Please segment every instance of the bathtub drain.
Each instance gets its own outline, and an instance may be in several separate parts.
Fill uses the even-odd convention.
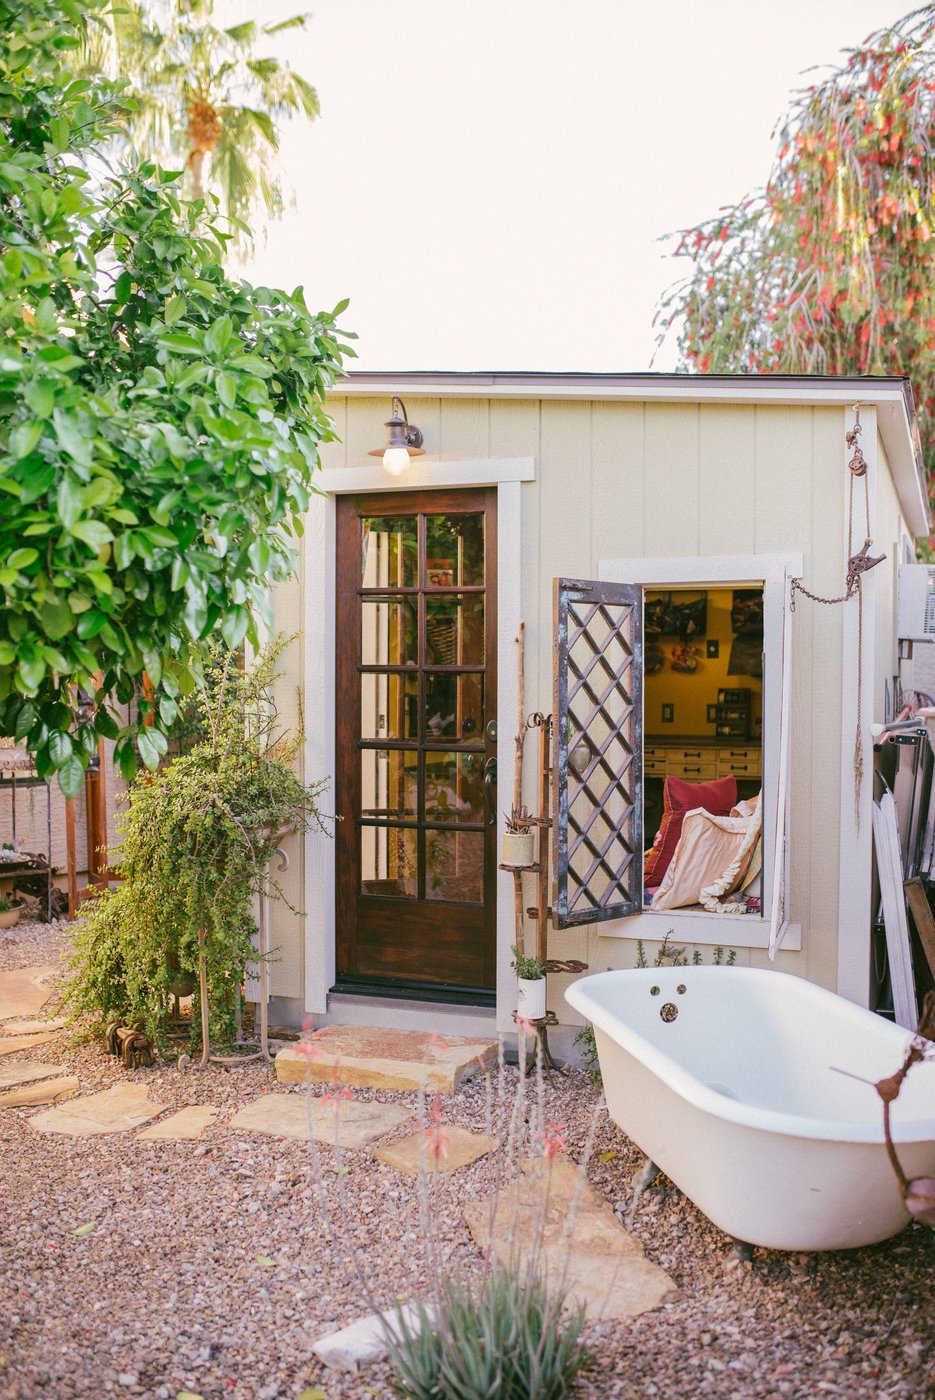
[[[667,1023],[674,1022],[679,1014],[677,1006],[671,1002],[667,1002],[660,1007],[660,1016],[663,1021]]]

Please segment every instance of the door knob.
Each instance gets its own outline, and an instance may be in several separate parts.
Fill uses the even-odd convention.
[[[488,815],[488,824],[496,825],[496,795],[497,773],[497,757],[491,757],[486,760],[484,771],[484,781]]]

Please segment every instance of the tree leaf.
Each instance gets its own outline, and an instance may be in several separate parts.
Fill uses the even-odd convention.
[[[261,1254],[257,1256],[257,1263],[266,1268],[276,1267],[277,1261],[268,1255]]]
[[[142,728],[137,737],[137,741],[140,755],[146,767],[151,771],[155,771],[158,767],[160,759],[167,749],[167,741],[160,731],[154,728]]]
[[[57,777],[60,789],[66,797],[76,797],[81,790],[84,780],[85,772],[83,764],[77,754],[72,754],[57,771]],[[89,1228],[85,1233],[91,1233]]]
[[[114,536],[111,530],[99,520],[80,520],[71,526],[70,533],[90,546],[96,551],[100,550],[104,545],[113,541]]]
[[[40,421],[32,420],[18,426],[10,435],[10,450],[16,460],[21,460],[29,455],[37,445],[42,435],[44,424]]]
[[[73,745],[71,737],[68,733],[59,731],[51,734],[48,744],[48,752],[54,766],[59,769],[73,753]]]
[[[17,570],[21,570],[33,563],[39,558],[39,552],[34,548],[25,547],[13,551],[8,557],[6,561],[7,567]]]
[[[74,1231],[75,1237],[84,1238],[90,1235],[95,1229],[97,1225],[93,1222],[89,1222],[77,1227]]]

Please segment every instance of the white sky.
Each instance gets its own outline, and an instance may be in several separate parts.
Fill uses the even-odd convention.
[[[315,0],[308,30],[281,37],[277,51],[318,87],[323,118],[286,129],[282,152],[296,202],[246,269],[253,281],[306,288],[310,304],[330,307],[346,295],[352,300],[343,322],[359,334],[357,367],[375,369],[646,371],[654,350],[653,314],[660,294],[680,270],[656,240],[667,232],[698,221],[766,182],[772,153],[771,130],[806,67],[835,62],[839,51],[913,8],[908,0],[505,0]],[[299,10],[302,0],[218,0],[218,18],[283,18]],[[674,367],[671,349],[653,367]]]

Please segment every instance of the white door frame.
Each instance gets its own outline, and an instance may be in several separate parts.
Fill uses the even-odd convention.
[[[512,727],[518,703],[515,642],[522,613],[521,546],[521,483],[535,481],[534,457],[440,461],[425,457],[416,459],[403,478],[390,478],[381,465],[321,470],[314,478],[317,490],[307,511],[301,554],[305,647],[305,730],[304,767],[306,782],[335,772],[335,653],[339,639],[336,634],[336,498],[343,494],[492,486],[497,488],[498,731],[497,754],[499,772],[510,774],[515,750]],[[304,905],[305,1010],[314,1014],[326,1014],[329,991],[336,979],[335,913],[335,842],[318,834],[306,837]],[[497,1023],[499,1029],[510,1029],[514,984],[510,966],[510,949],[513,939],[513,883],[497,880]],[[498,850],[503,826],[502,811],[498,815]]]

